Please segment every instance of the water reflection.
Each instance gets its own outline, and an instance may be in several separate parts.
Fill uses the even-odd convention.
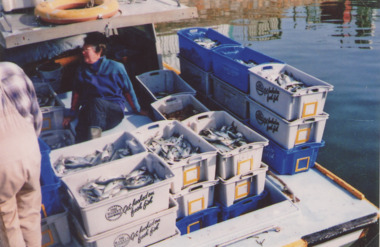
[[[260,41],[280,39],[284,31],[281,25],[281,18],[291,17],[293,21],[293,27],[296,28],[299,21],[305,21],[307,29],[313,30],[318,29],[320,23],[333,23],[335,28],[328,34],[338,39],[341,48],[356,48],[371,49],[373,42],[372,38],[375,31],[374,19],[377,14],[378,1],[362,1],[356,2],[348,0],[342,1],[322,1],[308,0],[304,1],[292,0],[277,1],[263,0],[237,0],[233,1],[227,0],[181,0],[183,4],[197,7],[199,16],[197,19],[189,20],[177,23],[166,23],[157,25],[158,34],[163,36],[175,34],[176,30],[187,27],[196,26],[206,26],[215,28],[220,32],[240,42],[249,41]],[[166,50],[162,51],[165,55]],[[171,49],[167,52],[171,53]]]

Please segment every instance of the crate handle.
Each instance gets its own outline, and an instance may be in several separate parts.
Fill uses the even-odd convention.
[[[200,155],[199,155],[195,157],[190,157],[187,161],[188,164],[191,162],[199,160],[199,161],[202,160],[202,156]]]
[[[247,177],[254,175],[254,172],[253,171],[249,171],[245,173],[240,175],[240,179],[244,179],[242,178]]]
[[[203,185],[196,185],[198,186],[191,187],[189,188],[189,192],[195,191],[196,190],[204,188],[203,187]]]
[[[157,72],[150,72],[152,73],[148,74],[152,76],[159,75],[159,72],[155,71]]]
[[[246,204],[252,203],[253,199],[254,198],[249,198],[251,199],[247,200],[242,203],[243,205]]]
[[[156,128],[160,127],[159,126],[159,124],[153,124],[147,127],[148,130]]]
[[[205,115],[198,116],[197,119],[198,120],[200,120],[211,117],[207,114],[203,114]]]
[[[174,102],[178,100],[177,99],[176,97],[172,97],[170,98],[165,101],[166,103],[170,103],[174,101]]]
[[[262,70],[268,70],[273,69],[273,66],[269,65],[268,66],[264,66],[263,65]]]
[[[304,120],[304,122],[313,122],[317,120],[313,117],[314,118],[309,118]]]

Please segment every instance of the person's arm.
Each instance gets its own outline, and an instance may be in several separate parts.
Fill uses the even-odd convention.
[[[123,65],[121,72],[122,74],[123,81],[126,87],[123,94],[127,102],[131,107],[135,113],[140,113],[141,109],[140,104],[139,106],[138,100],[134,91],[132,83]]]
[[[70,112],[68,116],[64,118],[63,123],[63,125],[65,128],[69,126],[70,123],[75,117],[79,108],[79,93],[75,91],[73,91],[72,94],[72,100],[71,105]]]

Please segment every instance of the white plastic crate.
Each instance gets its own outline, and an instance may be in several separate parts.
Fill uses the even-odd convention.
[[[264,191],[266,174],[268,166],[262,162],[260,167],[252,171],[250,171],[245,174],[237,175],[227,180],[221,178],[216,188],[216,200],[222,204],[226,207],[228,207],[232,205],[236,202],[247,197],[261,194]]]
[[[198,113],[209,111],[209,109],[199,101],[192,95],[188,94],[180,94],[176,95],[171,95],[163,98],[156,101],[151,104],[153,111],[154,116],[156,120],[176,120],[181,121]],[[174,113],[180,111],[184,111],[185,107],[190,107],[197,113],[189,112],[183,117],[184,119],[169,119],[164,115]]]
[[[333,86],[323,81],[305,73],[289,65],[273,63],[274,64],[267,64],[259,65],[249,69],[250,79],[250,97],[263,105],[287,120],[292,120],[314,116],[321,114],[323,111],[327,95],[328,92],[333,90]],[[303,89],[298,89],[293,93],[274,83],[267,79],[269,77],[275,77],[286,72],[292,75],[296,80],[302,82],[305,86]]]
[[[54,130],[49,130],[41,132],[40,137],[50,148],[52,150],[60,149],[74,144],[75,142],[75,138],[71,130],[69,129],[58,129]]]
[[[127,156],[124,158],[128,158],[136,154],[142,153],[147,151],[144,145],[134,136],[128,132],[121,132],[98,138],[77,144],[62,148],[51,151],[50,155],[50,159],[52,167],[56,176],[61,177],[78,172],[79,172],[93,168],[97,166],[90,167],[84,168],[80,170],[74,170],[70,172],[66,172],[62,173],[58,172],[55,164],[60,158],[74,156],[79,157],[83,157],[87,155],[95,153],[97,151],[102,151],[104,147],[108,144],[113,144],[114,151],[115,150],[128,147],[133,154],[131,156]],[[96,166],[103,165],[108,163],[102,163]],[[110,161],[109,163],[115,161]]]
[[[225,82],[212,75],[211,74],[210,81],[212,86],[211,93],[211,98],[221,105],[221,106],[226,108],[228,111],[232,111],[236,116],[244,120],[248,118],[248,104],[246,94],[237,89]]]
[[[176,193],[187,186],[199,182],[211,180],[215,180],[216,176],[217,149],[203,139],[203,138],[196,134],[190,129],[184,126],[181,122],[174,120],[162,120],[140,127],[134,131],[132,133],[144,144],[152,138],[157,139],[162,138],[166,139],[176,134],[183,135],[186,140],[190,142],[191,145],[200,148],[200,153],[192,155],[191,157],[177,161],[170,161],[166,160],[168,163],[170,168],[175,175],[171,189],[171,193]],[[149,151],[151,150],[146,146]]]
[[[64,114],[64,110],[65,106],[61,100],[54,91],[50,84],[46,83],[34,83],[36,94],[39,99],[46,98],[50,98],[50,104],[46,106],[40,106],[43,117],[42,127],[42,131],[51,130],[58,130],[63,129],[63,123],[62,125]]]
[[[326,113],[322,113],[316,116],[289,121],[283,118],[262,105],[251,99],[248,99],[250,111],[249,124],[255,129],[267,137],[286,149],[290,149],[297,145],[312,142],[321,142],[327,119],[329,115]]]
[[[214,205],[214,196],[215,186],[218,182],[216,179],[211,181],[207,181],[195,184],[173,195],[174,199],[176,200],[178,204],[177,219],[184,218],[182,217],[188,216],[195,213],[208,208]]]
[[[233,124],[236,126],[237,131],[241,133],[248,140],[247,144],[227,152],[221,152],[219,149],[217,163],[217,176],[227,179],[232,177],[260,167],[264,146],[268,146],[268,140],[264,137],[240,122],[225,111],[214,111],[210,112],[202,113],[189,118],[182,123],[194,130],[197,134],[206,129],[219,129],[223,126],[229,126]]]
[[[43,218],[41,220],[42,246],[64,246],[68,245],[71,241],[71,236],[68,221],[68,212],[66,209],[65,212]]]
[[[150,71],[137,76],[136,77],[137,81],[139,82],[141,87],[147,91],[149,96],[151,97],[151,101],[154,101],[165,96],[170,95],[188,93],[194,95],[196,94],[196,91],[177,74],[171,70],[156,70],[154,71]]]
[[[175,224],[176,220],[176,213],[178,206],[176,202],[171,197],[170,200],[168,209],[152,214],[139,220],[133,221],[119,227],[103,233],[90,237],[85,232],[77,219],[73,217],[73,221],[81,246],[90,247],[123,246],[134,246],[134,247],[150,245],[169,238],[179,236],[178,231]]]
[[[128,159],[121,159],[104,166],[100,166],[87,171],[81,172],[63,177],[61,178],[71,197],[72,210],[82,220],[84,229],[88,236],[93,236],[128,223],[145,217],[152,214],[168,208],[169,194],[169,188],[174,176],[166,163],[155,154],[147,153],[140,153]],[[89,204],[78,190],[85,184],[100,178],[114,178],[129,174],[131,171],[145,167],[148,171],[158,176],[161,180],[157,182],[135,189],[129,191],[101,201]]]
[[[207,96],[211,94],[211,89],[209,84],[209,80],[210,72],[207,72],[202,69],[188,60],[184,58],[181,56],[179,56],[181,74],[180,75],[188,84],[194,88],[197,92]]]

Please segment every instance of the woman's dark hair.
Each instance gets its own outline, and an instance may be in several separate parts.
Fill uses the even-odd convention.
[[[101,52],[101,55],[105,55],[106,54],[106,50],[107,38],[102,33],[98,32],[93,32],[95,33],[89,33],[84,39],[84,44],[91,45],[95,47],[95,51],[97,52]]]

